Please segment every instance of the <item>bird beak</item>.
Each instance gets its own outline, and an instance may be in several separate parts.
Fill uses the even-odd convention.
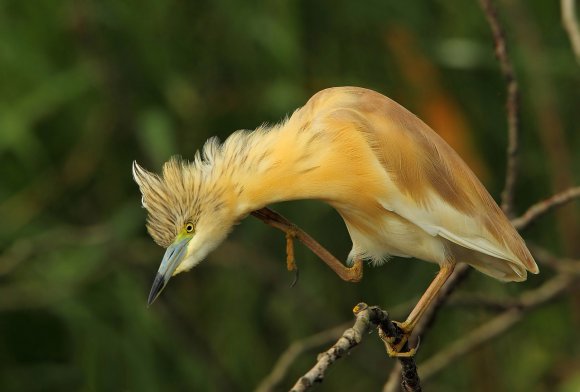
[[[173,244],[168,247],[166,251],[160,266],[153,283],[148,299],[148,306],[152,304],[159,295],[166,285],[180,263],[186,253],[187,247],[191,237],[183,237],[177,239]]]

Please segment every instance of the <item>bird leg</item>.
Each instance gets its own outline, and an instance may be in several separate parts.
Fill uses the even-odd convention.
[[[362,279],[363,273],[363,260],[358,258],[357,257],[351,267],[347,267],[343,266],[342,270],[339,271],[335,270],[335,271],[339,276],[343,280],[351,282],[358,282]]]
[[[293,239],[295,238],[296,234],[295,230],[292,228],[286,230],[286,253],[287,257],[286,262],[288,271],[294,271],[295,275],[290,287],[294,287],[298,281],[299,277],[299,270],[295,260],[294,253],[294,244]]]
[[[363,260],[356,259],[352,267],[347,267],[327,250],[309,235],[276,212],[268,208],[263,208],[250,213],[255,217],[261,220],[268,225],[285,232],[287,241],[287,266],[289,270],[295,270],[298,275],[298,268],[290,269],[296,266],[293,257],[293,239],[296,238],[304,244],[334,271],[341,279],[351,282],[358,282],[362,279],[363,273]]]
[[[393,322],[402,333],[402,337],[396,341],[393,339],[383,339],[386,345],[389,356],[394,357],[408,357],[415,355],[416,347],[406,352],[401,352],[401,350],[408,341],[411,334],[418,322],[425,313],[433,301],[438,296],[436,295],[453,272],[456,263],[444,263],[441,267],[438,273],[409,315],[403,323]]]
[[[294,247],[293,240],[296,235],[295,231],[292,229],[288,229],[286,232],[286,251],[287,257],[286,261],[287,265],[287,271],[295,271],[298,269],[295,261],[294,252]]]

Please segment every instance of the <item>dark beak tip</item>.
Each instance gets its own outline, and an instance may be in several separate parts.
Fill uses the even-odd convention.
[[[155,278],[148,298],[148,302],[147,306],[149,307],[156,299],[159,295],[165,286],[166,282],[163,275],[157,273]]]

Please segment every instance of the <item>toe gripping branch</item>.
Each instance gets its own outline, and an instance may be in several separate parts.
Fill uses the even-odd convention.
[[[389,322],[384,322],[379,325],[379,336],[384,343],[388,354],[390,357],[405,358],[409,358],[414,356],[420,344],[413,348],[409,348],[409,338],[412,331],[406,331],[403,324],[396,321],[386,320]]]
[[[387,352],[390,357],[396,357],[400,362],[402,366],[401,377],[401,386],[403,391],[412,391],[417,392],[421,391],[421,386],[414,357],[417,347],[410,350],[408,339],[410,332],[405,330],[404,325],[395,321],[391,321],[387,312],[375,306],[369,306],[364,303],[359,303],[354,307],[353,312],[356,315],[364,310],[368,310],[370,316],[371,322],[377,325],[379,336],[384,343]]]

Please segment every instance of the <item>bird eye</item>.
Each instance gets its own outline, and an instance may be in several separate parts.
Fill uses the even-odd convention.
[[[191,223],[187,223],[185,227],[186,231],[189,233],[193,232],[194,228],[193,224]]]

